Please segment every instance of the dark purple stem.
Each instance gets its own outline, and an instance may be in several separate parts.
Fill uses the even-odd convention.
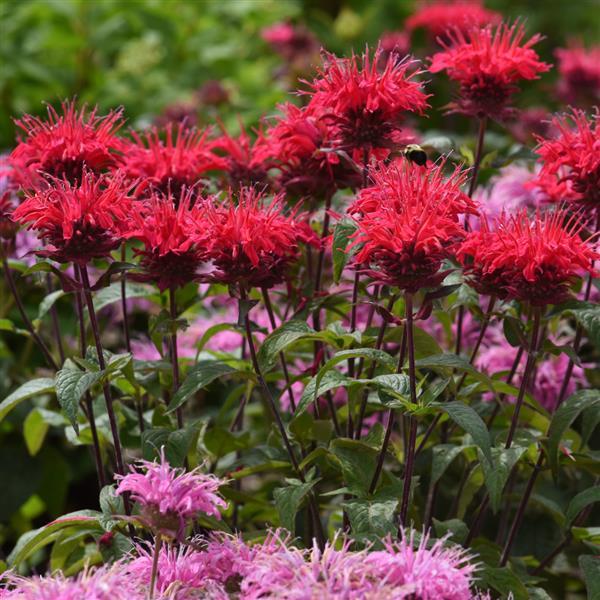
[[[172,384],[172,396],[174,397],[180,385],[180,378],[178,358],[177,337],[177,328],[176,324],[177,314],[177,309],[175,289],[171,287],[169,290],[169,300],[171,324],[171,338],[170,342],[171,350],[172,374],[173,381]],[[183,429],[184,424],[183,417],[183,407],[181,406],[177,408],[176,413],[177,424],[179,429]]]

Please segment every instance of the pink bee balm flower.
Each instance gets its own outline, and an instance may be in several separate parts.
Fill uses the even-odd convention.
[[[428,549],[429,538],[428,533],[422,536],[419,544],[415,546],[414,531],[404,532],[399,542],[385,541],[385,550],[372,552],[366,558],[366,565],[379,575],[382,585],[398,591],[397,595],[389,596],[395,598],[418,598],[422,600],[469,600],[476,597],[471,590],[471,587],[476,566],[470,561],[471,557],[465,550],[457,546],[449,547],[445,544],[445,539],[439,539]]]
[[[600,45],[596,45],[586,49],[579,41],[570,41],[568,48],[559,48],[555,52],[558,62],[557,67],[560,77],[557,87],[558,96],[566,103],[584,106],[592,106],[600,104]]]
[[[145,600],[146,594],[137,577],[131,577],[126,563],[118,562],[111,566],[94,569],[86,569],[74,578],[67,578],[59,571],[51,576],[36,576],[28,578],[11,573],[4,577],[4,582],[8,585],[8,589],[0,589],[0,598],[6,600]]]
[[[227,504],[217,493],[218,488],[226,482],[213,475],[200,473],[199,468],[186,473],[184,469],[173,468],[169,465],[162,449],[160,453],[160,462],[138,461],[129,474],[116,476],[118,483],[116,494],[130,493],[133,500],[139,504],[141,509],[141,521],[154,530],[166,536],[180,539],[183,535],[186,524],[202,513],[221,519],[219,507],[225,508]]]

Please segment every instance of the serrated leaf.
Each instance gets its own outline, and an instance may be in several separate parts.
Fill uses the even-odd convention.
[[[344,503],[343,505],[348,515],[352,529],[352,534],[354,538],[382,538],[397,532],[397,526],[395,522],[395,514],[400,498],[392,499],[387,498],[379,500],[377,496],[373,498],[367,498],[352,500]]]
[[[471,435],[475,444],[479,447],[490,464],[492,463],[491,443],[489,433],[484,422],[476,411],[471,407],[455,400],[454,402],[442,403],[436,405],[442,410],[461,428]]]
[[[588,338],[596,347],[600,349],[600,305],[595,303],[574,301],[565,304],[563,311],[572,314],[575,319],[587,333]]]
[[[30,398],[44,394],[50,393],[54,393],[55,389],[54,379],[50,378],[40,378],[26,382],[6,397],[0,404],[0,422],[5,418],[7,414],[15,408],[20,403]]]
[[[375,468],[377,451],[363,442],[342,438],[331,441],[330,449],[333,454],[339,461],[341,465],[343,477],[347,487],[360,496],[365,496],[370,486],[373,476]]]
[[[335,226],[333,234],[332,252],[333,270],[333,278],[335,283],[338,283],[344,268],[354,252],[353,247],[348,251],[348,246],[350,242],[352,234],[356,231],[357,227],[355,223],[351,219],[343,218]]]
[[[118,281],[96,292],[93,299],[94,307],[97,312],[114,303],[120,302],[122,297],[121,282]],[[149,297],[156,294],[156,290],[149,286],[128,281],[126,283],[126,298],[128,299]]]
[[[583,574],[587,590],[587,596],[588,600],[598,600],[600,597],[600,557],[588,555],[579,556],[578,562]]]
[[[98,520],[105,531],[112,531],[117,524],[119,524],[119,519],[117,517],[125,514],[124,504],[122,496],[115,494],[116,485],[106,485],[101,489],[99,497],[99,502],[102,515]]]
[[[430,356],[417,360],[414,365],[418,368],[424,368],[439,371],[445,374],[453,370],[464,372],[470,375],[475,379],[484,383],[489,388],[492,393],[495,393],[493,383],[489,376],[479,371],[471,365],[469,361],[462,357],[455,354],[438,354],[440,355]]]
[[[515,465],[521,458],[527,449],[519,446],[512,446],[509,449],[496,447],[491,449],[492,455],[492,464],[485,460],[480,460],[483,469],[486,486],[489,494],[491,507],[494,514],[499,510],[502,497],[502,493],[509,477]]]
[[[569,528],[573,523],[581,511],[589,505],[600,501],[600,486],[596,486],[585,490],[576,495],[570,502],[566,511],[566,527]]]
[[[73,365],[62,369],[57,372],[55,382],[57,399],[65,415],[69,420],[77,434],[79,433],[79,427],[77,419],[79,412],[79,403],[84,394],[96,383],[100,381],[104,375],[104,371],[86,372],[77,368]],[[67,360],[66,365],[74,364]]]
[[[65,295],[65,292],[62,290],[57,290],[49,294],[43,299],[38,308],[38,312],[36,320],[40,322],[47,313],[54,305],[57,300]]]
[[[336,370],[331,370],[324,375],[319,382],[319,393],[323,394],[333,389],[340,387],[346,387],[353,384],[356,384],[356,380],[350,378],[344,375],[340,372]],[[315,394],[318,378],[316,374],[308,383],[305,387],[296,409],[295,417],[301,415],[315,399]]]
[[[222,361],[212,360],[202,360],[189,369],[187,376],[174,396],[173,396],[166,412],[167,414],[171,413],[181,406],[199,390],[205,387],[218,378],[236,372],[236,370]]]
[[[577,391],[559,406],[552,418],[548,431],[548,460],[555,478],[558,476],[559,455],[559,446],[564,433],[571,425],[581,412],[592,407],[600,405],[600,391],[590,389]]]
[[[268,371],[277,361],[280,353],[293,343],[307,335],[314,334],[315,330],[308,326],[305,321],[297,320],[292,320],[287,322],[272,332],[263,342],[258,353],[258,361],[260,366],[263,371]]]
[[[497,568],[484,565],[482,569],[477,572],[478,578],[482,580],[485,585],[492,588],[501,594],[504,599],[512,596],[515,600],[529,600],[529,595],[526,587],[516,574],[507,567],[499,567]]]
[[[275,503],[280,519],[282,526],[293,534],[295,534],[295,518],[303,503],[319,480],[315,480],[304,482],[289,479],[287,486],[278,488],[274,491],[274,497]]]

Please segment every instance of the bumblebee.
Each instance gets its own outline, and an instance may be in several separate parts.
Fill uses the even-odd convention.
[[[407,145],[403,153],[406,158],[412,162],[420,166],[426,165],[427,159],[427,154],[423,148],[416,144]]]

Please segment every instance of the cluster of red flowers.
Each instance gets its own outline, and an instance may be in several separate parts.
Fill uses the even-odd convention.
[[[491,229],[484,220],[481,230],[470,233],[460,247],[457,256],[475,289],[481,293],[527,302],[535,306],[560,303],[569,297],[569,290],[574,281],[585,272],[593,272],[593,262],[600,257],[589,241],[585,242],[580,235],[585,225],[578,217],[570,217],[562,210],[543,213],[537,212],[532,219],[524,209],[515,215],[502,215]]]

